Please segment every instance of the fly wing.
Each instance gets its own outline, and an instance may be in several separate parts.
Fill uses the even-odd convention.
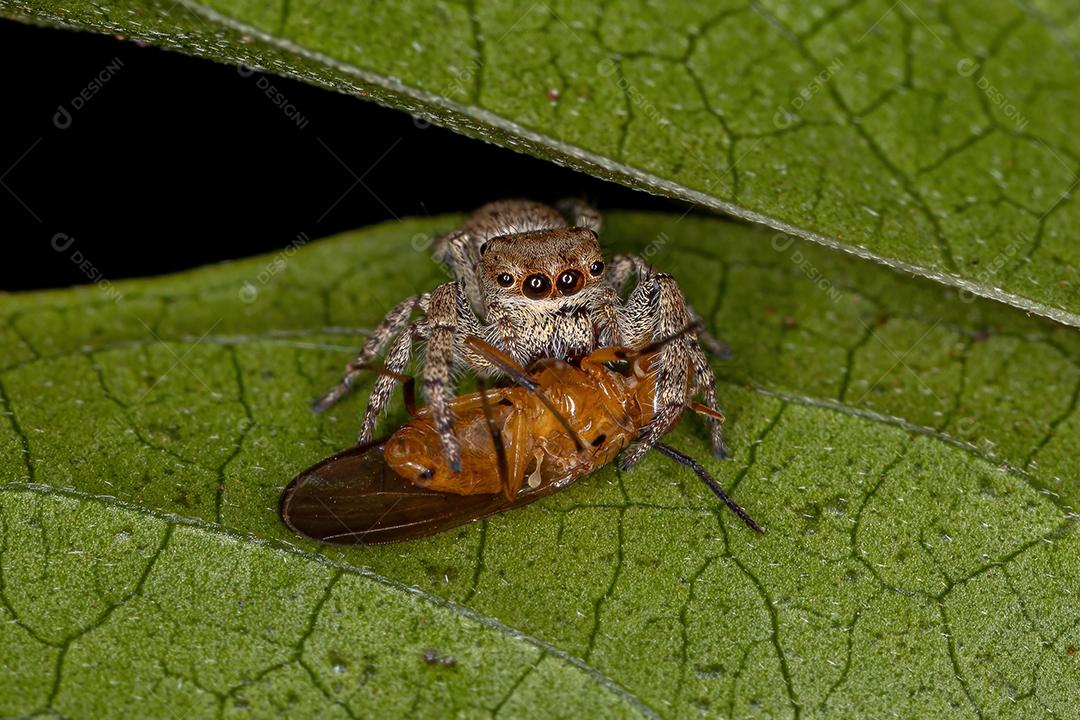
[[[502,494],[464,495],[434,492],[415,485],[394,473],[385,462],[383,451],[385,439],[353,447],[334,455],[304,471],[291,482],[282,495],[280,510],[283,521],[291,530],[307,537],[329,543],[367,545],[399,542],[418,538],[455,528],[503,511],[526,505],[571,484],[576,478],[544,481],[536,488],[524,487],[511,501]]]

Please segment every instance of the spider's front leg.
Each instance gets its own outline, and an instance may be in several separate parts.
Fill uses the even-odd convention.
[[[382,373],[377,377],[369,398],[358,440],[360,444],[368,442],[373,438],[378,419],[388,404],[400,376],[407,368],[411,353],[412,345],[419,330],[419,323],[412,323],[406,331],[401,333],[388,349],[384,358],[384,366],[388,373]]]
[[[691,335],[667,344],[660,350],[654,363],[655,385],[654,415],[642,430],[635,444],[628,448],[620,460],[620,467],[626,469],[637,463],[651,447],[655,445],[677,420],[696,391],[701,391],[707,407],[720,413],[715,396],[715,377],[696,336]],[[673,277],[656,271],[642,263],[641,281],[620,309],[620,326],[628,347],[642,347],[654,340],[677,334],[696,318]],[[710,417],[713,452],[717,457],[727,457],[727,450],[720,421]]]
[[[455,278],[463,285],[466,294],[474,308],[482,308],[481,293],[477,271],[480,256],[478,239],[464,229],[459,229],[435,239],[435,257],[446,264]]]
[[[422,376],[424,393],[431,411],[433,424],[440,437],[445,460],[453,472],[460,472],[461,466],[460,447],[454,432],[452,407],[453,395],[453,370],[456,361],[463,357],[464,339],[469,336],[483,334],[480,325],[470,305],[466,290],[461,283],[446,283],[431,293],[423,328],[427,338],[426,354]]]
[[[408,363],[411,347],[413,327],[411,320],[414,311],[424,309],[429,299],[426,293],[409,297],[390,310],[358,352],[356,356],[346,367],[342,378],[337,385],[316,401],[313,406],[314,412],[321,412],[337,402],[348,393],[361,373],[369,369],[369,364],[389,346],[384,361],[388,370],[398,373],[402,372]],[[378,377],[369,399],[359,438],[361,443],[371,439],[378,416],[386,406],[395,381],[386,375]]]
[[[636,275],[640,282],[655,274],[656,270],[646,261],[639,256],[618,254],[613,256],[605,272],[605,280],[612,286],[616,292],[621,294],[630,278]],[[730,359],[731,355],[730,347],[703,328],[698,334],[698,342],[714,356],[720,359]],[[691,322],[704,326],[704,320],[691,305],[683,301]]]

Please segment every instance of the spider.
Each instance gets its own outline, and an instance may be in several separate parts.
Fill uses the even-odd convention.
[[[579,199],[566,199],[554,207],[527,200],[502,200],[482,206],[457,229],[435,240],[435,256],[447,264],[456,279],[427,292],[409,297],[390,310],[345,370],[340,382],[313,405],[318,412],[345,396],[357,378],[382,352],[385,369],[374,382],[359,435],[359,443],[371,441],[378,420],[409,361],[414,342],[426,342],[421,382],[448,464],[456,473],[460,468],[460,448],[452,428],[453,375],[456,369],[469,369],[480,377],[499,376],[499,369],[464,341],[475,335],[527,367],[541,357],[575,361],[600,347],[617,345],[637,349],[701,321],[671,276],[655,270],[639,256],[615,254],[606,265],[597,241],[602,219],[597,211]],[[660,438],[682,412],[690,396],[702,393],[706,406],[720,414],[715,397],[715,377],[701,344],[722,357],[727,350],[706,332],[696,332],[665,346],[653,368],[656,374],[655,415],[620,459],[620,468],[631,468]],[[716,457],[728,456],[719,419],[711,419],[711,442]],[[622,291],[634,275],[638,283],[623,300]]]

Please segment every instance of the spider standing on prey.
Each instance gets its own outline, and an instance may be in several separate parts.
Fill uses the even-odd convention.
[[[358,442],[371,441],[380,413],[385,409],[397,381],[393,375],[405,371],[414,341],[427,343],[421,380],[448,466],[457,472],[461,466],[459,445],[453,431],[453,369],[466,367],[480,377],[500,376],[500,368],[464,341],[471,336],[479,337],[525,367],[544,357],[576,361],[601,347],[619,345],[636,350],[700,320],[671,276],[657,271],[637,255],[614,255],[606,265],[597,240],[602,221],[598,212],[580,200],[568,199],[554,207],[527,200],[497,201],[481,207],[460,228],[435,240],[435,254],[453,270],[455,280],[406,299],[391,309],[347,368],[340,383],[314,404],[318,412],[340,399],[374,358],[385,351],[383,363],[388,373],[379,376],[370,395]],[[700,344],[721,355],[723,346],[704,332],[668,344],[660,351],[651,371],[655,372],[655,414],[620,460],[621,468],[633,466],[679,417],[691,396],[701,393],[706,406],[719,414],[715,394],[715,376]],[[711,419],[711,442],[717,457],[727,456],[720,422]],[[624,300],[621,293],[633,275],[638,283]]]
[[[655,390],[652,366],[664,347],[698,330],[693,325],[638,350],[605,346],[581,358],[577,365],[546,357],[527,369],[477,337],[466,337],[465,344],[497,366],[514,382],[508,387],[454,397],[454,431],[461,445],[461,471],[452,471],[445,461],[440,435],[435,429],[430,409],[416,405],[413,377],[397,374],[411,420],[388,438],[365,443],[336,454],[300,473],[283,492],[280,504],[281,520],[296,533],[323,542],[366,545],[407,541],[455,528],[494,514],[521,507],[568,486],[612,461],[653,417]],[[654,449],[690,469],[753,531],[765,532],[697,461],[660,442]],[[723,421],[722,416],[694,401],[686,409]],[[390,372],[375,363],[370,369],[384,375]],[[628,363],[622,370],[607,367],[612,362]]]

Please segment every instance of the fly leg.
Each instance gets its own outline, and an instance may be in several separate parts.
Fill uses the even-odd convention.
[[[506,426],[509,437],[509,457],[507,481],[504,491],[508,499],[514,500],[525,481],[525,472],[531,457],[532,439],[529,432],[529,427],[525,413],[515,410],[511,414]],[[539,459],[536,469],[539,470]]]
[[[573,441],[578,452],[584,450],[585,446],[577,432],[566,418],[544,393],[544,389],[529,377],[526,370],[518,363],[507,355],[475,335],[465,339],[466,346],[511,379],[516,384],[531,392],[558,421]]]

